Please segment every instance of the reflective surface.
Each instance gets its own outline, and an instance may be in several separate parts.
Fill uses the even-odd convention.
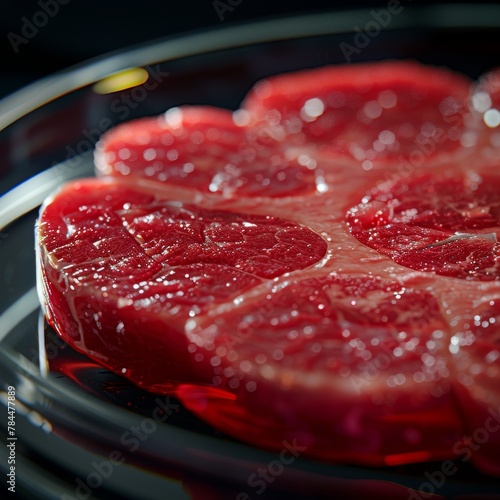
[[[248,447],[212,430],[170,399],[144,393],[65,347],[40,316],[36,287],[33,229],[39,203],[63,181],[93,174],[92,149],[101,134],[115,124],[141,116],[154,115],[180,104],[207,104],[235,109],[252,84],[266,75],[327,64],[391,58],[415,58],[425,63],[443,65],[475,77],[500,62],[500,11],[494,6],[468,5],[404,9],[379,33],[370,37],[362,48],[354,36],[374,18],[369,11],[294,18],[160,42],[117,55],[39,82],[0,103],[0,192],[5,193],[0,200],[0,392],[11,386],[16,388],[16,491],[38,498],[59,498],[65,493],[74,498],[197,498],[355,498],[368,495],[372,498],[428,498],[429,492],[447,497],[476,498],[481,492],[494,499],[500,495],[500,481],[481,475],[464,463],[454,475],[440,475],[442,464],[437,463],[384,470],[323,464],[298,458],[283,467],[279,455]],[[119,88],[117,81],[93,86],[108,75],[132,67],[146,68],[150,77],[134,86],[106,93]],[[4,446],[0,454],[0,469],[6,474],[7,458]],[[5,405],[6,393],[0,393],[0,399]]]

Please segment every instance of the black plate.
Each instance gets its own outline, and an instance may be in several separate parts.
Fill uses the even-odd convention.
[[[180,104],[208,104],[235,109],[252,84],[264,76],[332,63],[409,58],[458,70],[474,78],[500,62],[500,6],[476,4],[409,6],[402,4],[397,14],[386,9],[385,23],[370,10],[330,13],[273,20],[155,42],[94,61],[33,84],[0,102],[0,211],[0,390],[16,388],[16,491],[30,498],[139,498],[149,499],[344,498],[429,498],[431,493],[449,498],[500,498],[500,480],[482,475],[464,464],[455,475],[441,479],[439,463],[384,469],[327,465],[298,457],[292,464],[280,468],[277,455],[239,443],[201,423],[174,401],[144,393],[67,348],[41,319],[36,289],[33,229],[39,204],[55,188],[70,178],[93,175],[92,149],[98,137],[116,123],[142,116],[153,115]],[[132,67],[144,67],[150,74],[147,84],[108,94],[97,94],[93,85],[111,73]],[[0,448],[0,469],[6,478],[8,447]],[[280,471],[264,480],[259,478],[260,470]],[[2,437],[6,440],[6,410],[2,418]],[[0,400],[7,405],[7,393],[0,392]],[[366,30],[365,39],[355,36]]]

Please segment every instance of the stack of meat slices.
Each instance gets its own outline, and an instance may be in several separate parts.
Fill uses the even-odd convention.
[[[486,473],[500,474],[497,449],[500,444],[500,253],[497,239],[500,228],[499,72],[486,75],[476,84],[450,71],[408,62],[385,62],[324,68],[273,77],[255,85],[237,112],[205,107],[184,107],[119,126],[103,136],[96,152],[97,178],[66,184],[43,205],[37,228],[41,296],[47,317],[64,340],[99,363],[149,391],[176,394],[189,410],[222,431],[258,446],[278,451],[291,442],[302,455],[328,461],[374,465],[393,465],[440,459],[471,460]]]

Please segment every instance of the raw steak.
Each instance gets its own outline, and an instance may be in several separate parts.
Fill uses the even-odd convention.
[[[104,136],[96,151],[97,174],[105,178],[74,182],[62,188],[42,208],[38,226],[40,291],[49,320],[67,343],[147,390],[176,394],[190,410],[227,434],[279,452],[284,442],[296,444],[304,455],[324,460],[375,465],[393,465],[446,458],[473,460],[483,471],[500,474],[496,437],[473,448],[463,444],[464,436],[474,432],[500,406],[498,332],[500,294],[497,243],[499,192],[498,160],[487,151],[489,138],[476,108],[470,109],[469,80],[450,72],[413,63],[392,62],[322,69],[275,77],[257,84],[236,113],[201,107],[176,108],[162,116],[121,125]]]

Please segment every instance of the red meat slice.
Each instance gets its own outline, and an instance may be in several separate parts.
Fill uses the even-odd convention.
[[[498,292],[491,294],[484,293],[484,297],[475,297],[480,304],[467,314],[457,316],[451,323],[455,332],[451,340],[450,348],[455,358],[457,378],[457,391],[467,426],[465,435],[455,446],[454,451],[460,460],[467,461],[472,457],[477,466],[482,470],[493,475],[500,475],[500,464],[498,458],[498,451],[500,446],[500,333],[498,325],[500,324],[500,298]]]
[[[161,116],[119,126],[104,136],[96,153],[97,173],[108,178],[70,183],[44,205],[38,223],[39,287],[49,321],[68,344],[147,390],[176,394],[188,408],[218,429],[251,443],[281,451],[288,445],[319,459],[375,465],[391,465],[464,456],[462,437],[478,428],[498,405],[498,310],[500,186],[496,160],[471,162],[472,154],[495,158],[494,143],[478,121],[477,88],[472,112],[468,107],[469,80],[449,72],[405,61],[329,68],[270,78],[255,86],[237,113],[205,107],[177,108]],[[484,471],[499,474],[496,436],[470,454]],[[407,165],[421,165],[420,173],[408,176]],[[495,106],[494,86],[485,90]],[[363,167],[353,175],[353,161]]]
[[[112,175],[148,178],[162,183],[190,187],[202,192],[222,194],[228,198],[234,195],[279,197],[313,192],[316,188],[314,172],[294,161],[289,161],[279,149],[255,141],[245,128],[235,125],[232,113],[226,110],[206,107],[184,107],[174,109],[159,117],[138,120],[118,126],[105,134],[98,145],[95,157],[98,175]]]
[[[260,282],[316,263],[326,253],[326,242],[308,228],[271,216],[248,215],[204,209],[196,205],[170,201],[165,198],[166,191],[157,192],[119,179],[112,181],[91,179],[67,184],[42,210],[37,229],[40,257],[41,287],[49,319],[65,341],[115,372],[123,374],[140,386],[153,390],[166,391],[176,381],[203,380],[203,372],[192,373],[184,330],[185,322],[215,304],[228,301]]]
[[[474,113],[475,123],[479,136],[479,144],[482,150],[482,155],[498,158],[500,147],[500,67],[484,74],[477,83],[471,98],[472,106]]]
[[[497,239],[500,229],[500,177],[492,173],[480,174],[475,172],[463,173],[456,170],[438,175],[427,173],[380,184],[362,199],[362,203],[348,211],[346,219],[354,236],[364,244],[388,256],[396,262],[410,268],[463,279],[487,281],[500,279],[500,248]]]
[[[192,320],[188,326],[190,350],[198,354],[201,364],[212,366],[214,387],[187,385],[181,387],[178,394],[187,407],[214,426],[240,438],[276,450],[282,449],[284,441],[295,440],[306,449],[306,454],[320,459],[350,461],[374,465],[391,465],[449,457],[462,429],[450,390],[450,377],[446,349],[449,339],[448,327],[433,296],[425,291],[417,290],[398,282],[362,276],[332,274],[265,287],[259,295],[249,294],[241,302],[241,306],[228,311],[214,310],[209,315]]]
[[[287,146],[300,146],[302,155],[307,150],[313,155],[323,155],[334,158],[345,156],[360,162],[367,171],[376,164],[418,159],[424,155],[428,161],[440,154],[449,153],[461,147],[460,141],[464,128],[464,118],[469,112],[467,104],[471,82],[465,76],[411,62],[379,62],[351,65],[334,66],[273,77],[258,83],[247,97],[243,105],[252,118],[251,124],[262,129],[261,134],[285,142]]]

